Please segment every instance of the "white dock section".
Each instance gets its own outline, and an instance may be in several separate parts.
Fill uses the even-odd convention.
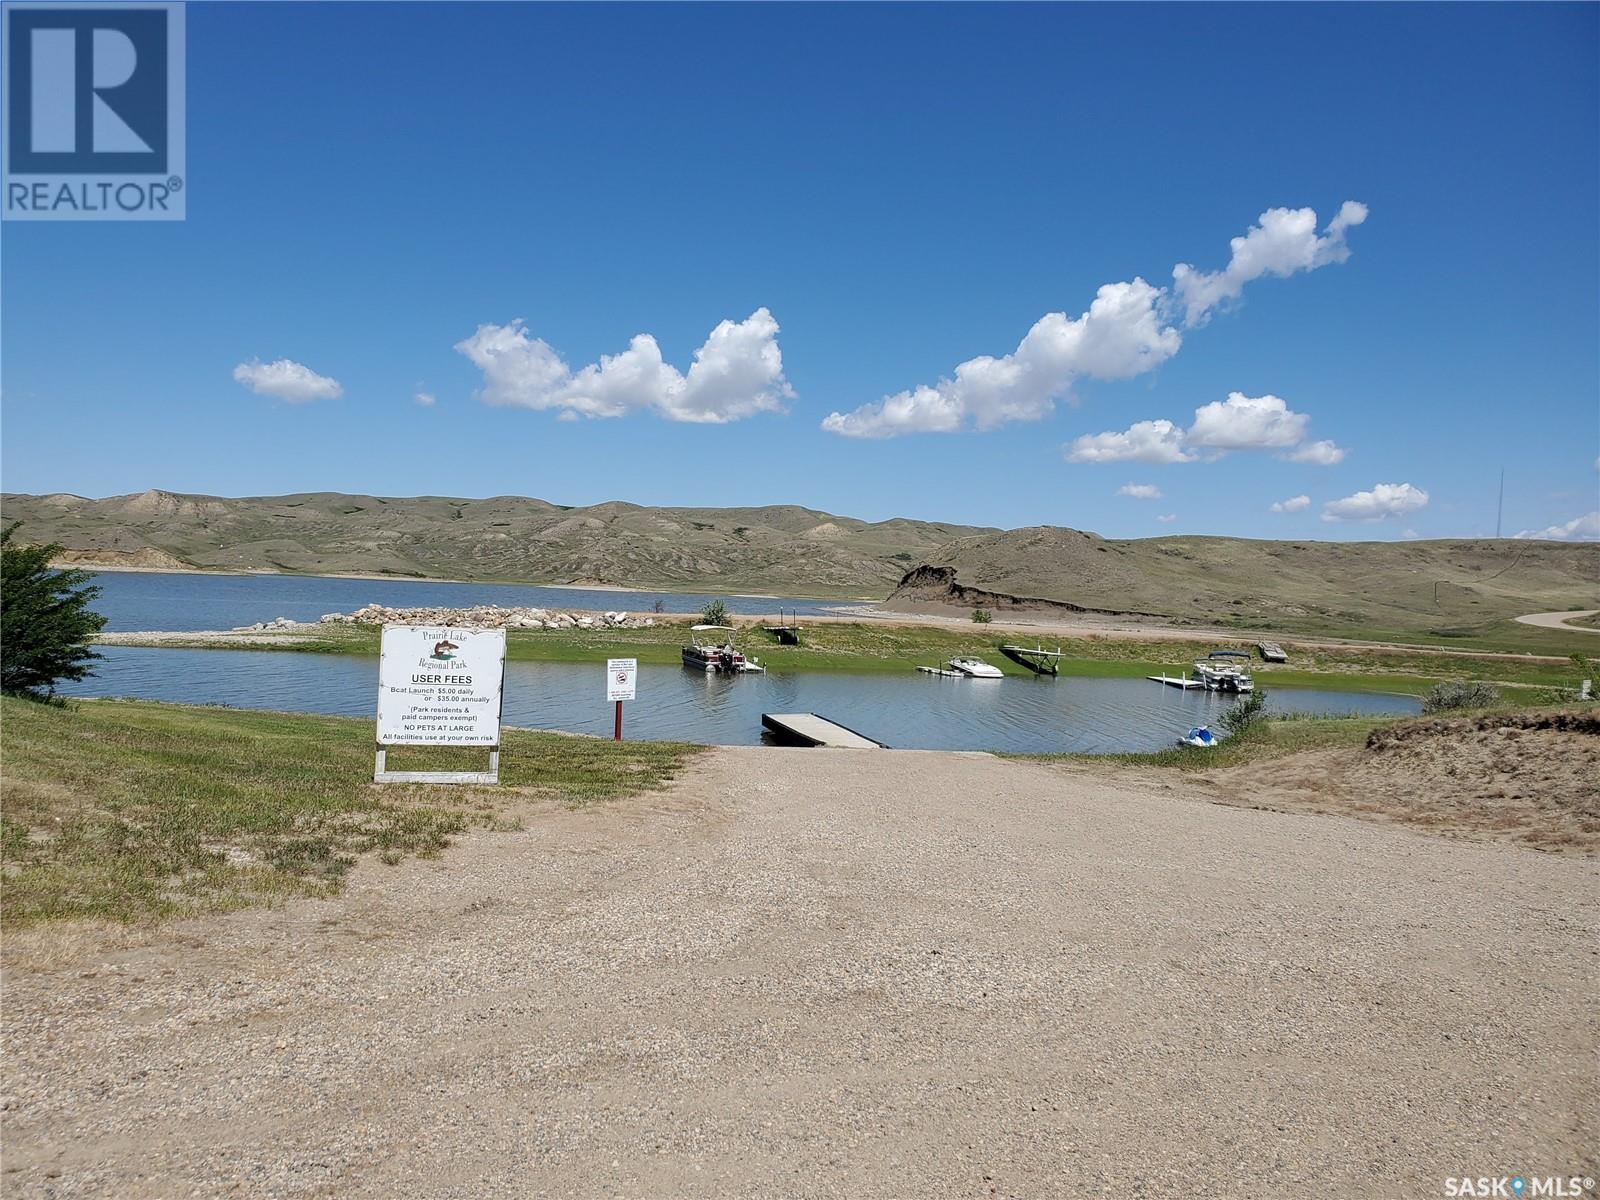
[[[813,713],[783,714],[764,714],[761,718],[763,726],[780,739],[805,746],[859,749],[887,748],[883,744],[844,726]]]
[[[1162,675],[1146,677],[1151,681],[1159,682],[1169,686],[1176,687],[1186,690],[1204,689],[1205,685],[1202,681],[1181,677],[1173,678]]]

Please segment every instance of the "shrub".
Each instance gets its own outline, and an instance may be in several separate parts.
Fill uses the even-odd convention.
[[[1499,703],[1501,698],[1497,689],[1486,683],[1475,681],[1448,681],[1437,685],[1426,694],[1422,702],[1422,712],[1427,714],[1454,709],[1490,707]]]
[[[710,625],[724,625],[728,623],[729,614],[725,604],[721,599],[710,601],[701,611],[701,617],[702,623]]]
[[[986,624],[992,621],[992,613],[988,610],[981,607],[975,607],[972,611],[971,618],[974,623]]]
[[[57,543],[30,546],[13,544],[12,537],[18,522],[0,531],[0,691],[44,699],[60,680],[79,680],[91,673],[89,664],[101,657],[90,646],[91,639],[104,627],[107,619],[87,607],[101,592],[90,583],[91,573],[75,569],[53,570],[48,564],[63,548]]]
[[[1253,729],[1266,718],[1266,689],[1257,689],[1246,695],[1223,714],[1220,723],[1231,737],[1241,737]]]

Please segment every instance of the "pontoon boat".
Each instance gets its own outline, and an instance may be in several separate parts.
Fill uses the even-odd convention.
[[[708,672],[733,673],[759,673],[765,670],[753,657],[749,659],[735,647],[733,627],[701,624],[691,627],[691,644],[682,648],[682,663],[687,667]]]

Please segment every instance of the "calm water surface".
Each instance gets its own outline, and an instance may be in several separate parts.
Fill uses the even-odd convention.
[[[542,607],[592,611],[649,611],[658,599],[669,613],[699,612],[711,599],[724,599],[732,613],[745,616],[773,615],[780,604],[803,615],[818,613],[843,601],[775,599],[718,595],[549,588],[530,585],[367,580],[305,576],[239,576],[175,573],[99,572],[94,581],[103,591],[94,608],[108,618],[108,631],[224,630],[281,617],[310,622],[329,612],[349,612],[374,602],[390,606],[468,607],[481,604]]]
[[[669,666],[641,666],[637,700],[626,706],[626,734],[633,738],[753,745],[761,741],[760,713],[814,711],[895,747],[1026,752],[1137,752],[1165,747],[1192,724],[1215,721],[1233,700],[1219,694],[1181,691],[1140,679],[1061,678],[945,679],[911,672],[880,675],[807,672],[721,677]],[[103,647],[97,677],[63,689],[68,695],[127,696],[178,702],[373,717],[377,690],[377,658],[262,651],[186,650]],[[506,663],[503,720],[510,725],[610,736],[614,708],[604,700],[604,664]],[[1324,713],[1415,714],[1419,703],[1412,697],[1273,687],[1268,698],[1272,710]]]

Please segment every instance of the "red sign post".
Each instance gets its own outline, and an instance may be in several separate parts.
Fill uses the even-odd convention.
[[[622,741],[623,701],[636,698],[637,659],[610,659],[607,666],[607,699],[615,702],[615,717],[614,740]]]

